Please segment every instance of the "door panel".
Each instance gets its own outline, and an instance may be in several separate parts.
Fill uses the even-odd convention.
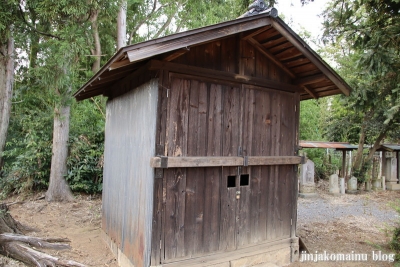
[[[164,233],[163,240],[164,247],[163,262],[169,262],[179,259],[189,258],[221,251],[230,251],[270,240],[290,237],[290,222],[295,175],[293,166],[282,165],[280,166],[257,166],[165,169],[164,174],[164,188],[165,206],[163,220]],[[296,132],[295,119],[295,96],[290,93],[247,86],[242,88],[182,79],[172,78],[169,94],[167,122],[166,155],[171,156],[290,156],[294,155]]]

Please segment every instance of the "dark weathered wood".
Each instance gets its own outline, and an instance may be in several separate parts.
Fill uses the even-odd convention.
[[[180,49],[170,54],[163,58],[163,60],[167,61],[171,61],[179,57],[180,57],[190,51],[190,49],[188,48],[182,48],[184,49]]]
[[[262,28],[261,28],[257,30],[255,30],[250,33],[246,35],[242,36],[242,40],[246,40],[255,36],[259,35],[259,34],[264,32],[270,29],[270,27],[264,27]]]
[[[314,91],[307,86],[303,86],[303,88],[309,95],[315,99],[319,98],[318,97],[318,95],[313,92]]]
[[[197,167],[214,167],[219,166],[217,167],[224,166],[243,166],[243,157],[166,157],[167,163],[166,168]],[[162,168],[161,161],[161,157],[152,157],[150,165],[154,168]]]
[[[186,170],[181,168],[176,169],[170,169],[165,171],[164,176],[166,179],[166,197],[165,214],[164,235],[165,233],[164,242],[164,256],[163,263],[167,260],[179,258],[184,256],[185,250],[185,212],[186,190]]]
[[[325,62],[321,60],[319,56],[309,48],[307,44],[303,41],[301,41],[293,35],[293,31],[277,21],[273,20],[275,21],[271,21],[273,26],[279,31],[294,45],[311,61],[328,77],[336,84],[345,95],[349,95],[350,92],[348,87],[346,86],[344,81],[335,73],[332,70]]]
[[[127,65],[132,64],[130,60],[128,59],[122,59],[124,60],[117,61],[111,64],[108,69],[110,71],[123,67]]]
[[[233,157],[230,156],[226,157],[163,157],[152,157],[150,161],[150,166],[154,168],[173,168],[202,167],[206,167],[239,166],[245,166],[245,161],[244,157]],[[247,162],[247,166],[255,166],[260,165],[264,166],[271,165],[290,165],[301,164],[302,158],[298,156],[250,156],[246,158]],[[163,160],[166,164],[164,167],[162,164]],[[229,147],[229,144],[226,145]]]
[[[237,168],[230,167],[226,167],[222,169],[221,189],[220,193],[221,199],[221,212],[219,225],[220,227],[219,231],[220,231],[219,245],[218,250],[221,251],[231,251],[236,249],[236,237],[237,207],[238,204],[236,198],[236,194],[237,188],[235,187],[227,188],[227,182],[228,176],[236,176],[236,183],[238,182],[237,175]]]
[[[316,75],[302,78],[294,80],[294,84],[300,85],[298,86],[306,85],[319,82],[322,81],[328,80],[326,76],[322,74],[318,75]]]
[[[253,204],[256,204],[251,202],[251,192],[252,188],[251,184],[247,186],[240,186],[240,175],[238,180],[239,185],[238,190],[240,193],[240,199],[237,200],[238,207],[238,215],[239,219],[236,224],[237,238],[237,248],[245,247],[251,244],[251,225],[252,227],[251,220],[252,220],[250,211]],[[250,175],[250,181],[252,176],[250,167],[243,167],[241,170],[241,175],[246,174]]]
[[[150,70],[165,69],[173,72],[186,74],[217,79],[218,80],[226,80],[232,82],[247,84],[250,84],[258,86],[287,91],[292,92],[300,92],[299,87],[290,85],[290,84],[251,76],[252,72],[254,76],[254,66],[252,69],[253,71],[249,74],[237,74],[221,71],[213,70],[202,68],[189,66],[175,63],[152,60],[151,63]],[[250,57],[246,59],[247,64],[254,64],[254,60]]]
[[[153,215],[152,236],[151,247],[151,251],[150,266],[160,265],[162,256],[161,253],[162,228],[162,224],[163,202],[163,179],[155,179],[154,184],[154,198],[153,202],[154,204]]]
[[[281,47],[282,43],[287,43],[287,39],[282,36],[278,36],[278,38],[274,38],[266,41],[260,44],[265,48],[268,49],[268,50],[273,47]]]
[[[260,157],[248,157],[248,162],[249,166],[258,165],[264,165],[262,166],[271,165],[289,165],[300,164],[301,162],[301,157],[297,156],[277,156],[279,157],[271,156],[264,156]]]
[[[261,53],[272,61],[279,67],[293,78],[296,77],[294,73],[290,70],[278,59],[265,48],[259,43],[255,40],[251,38],[247,40],[249,42]]]

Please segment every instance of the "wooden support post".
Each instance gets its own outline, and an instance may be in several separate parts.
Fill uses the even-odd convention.
[[[346,174],[346,156],[347,152],[348,151],[344,150],[342,152],[342,168],[340,173],[340,177],[341,177],[345,178]]]

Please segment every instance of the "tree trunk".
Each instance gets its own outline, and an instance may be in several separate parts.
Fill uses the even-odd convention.
[[[62,106],[59,110],[55,107],[54,118],[53,141],[52,154],[51,167],[50,178],[50,182],[49,187],[46,193],[46,201],[73,201],[73,196],[69,187],[65,179],[65,175],[67,174],[67,167],[68,145],[69,132],[70,114],[70,106],[66,105],[67,106]]]
[[[81,267],[85,267],[86,266],[74,261],[60,259],[32,248],[39,248],[57,250],[71,249],[69,245],[59,242],[71,242],[67,239],[63,238],[43,238],[28,236],[22,234],[25,230],[23,226],[19,222],[15,221],[8,211],[8,207],[4,204],[0,204],[0,253],[4,255],[21,261],[30,266],[44,267],[49,266]]]
[[[366,129],[366,125],[365,121],[364,121],[361,128],[360,135],[359,139],[357,152],[354,160],[353,167],[353,171],[356,170],[360,170],[362,164],[363,156],[363,152],[366,135],[365,131]]]
[[[125,0],[121,2],[121,7],[120,5],[117,21],[117,50],[118,50],[126,45],[126,35],[127,31],[126,26],[127,1]]]
[[[0,110],[0,171],[3,165],[3,159],[2,154],[5,148],[7,133],[9,124],[9,120],[11,111],[11,102],[13,89],[14,75],[14,41],[11,35],[7,41],[4,45],[0,46]]]
[[[383,129],[378,137],[375,141],[373,146],[370,150],[368,155],[365,161],[367,162],[372,160],[374,155],[374,154],[380,146],[381,141],[383,140],[386,135],[386,134],[389,129],[389,127],[385,127],[387,128]]]
[[[95,74],[100,68],[101,64],[101,46],[97,20],[98,18],[99,10],[94,10],[90,18],[91,23],[92,27],[92,32],[94,40],[94,44],[95,48],[92,54],[95,58],[95,61],[92,66],[92,70]]]

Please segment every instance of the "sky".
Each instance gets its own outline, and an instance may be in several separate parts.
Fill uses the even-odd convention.
[[[284,14],[284,20],[294,31],[298,33],[303,30],[300,28],[302,27],[311,33],[313,37],[317,37],[321,35],[322,31],[322,19],[317,16],[322,13],[329,0],[315,0],[306,5],[302,6],[300,0],[279,0],[277,5],[274,6],[278,11],[278,15],[282,17]]]

